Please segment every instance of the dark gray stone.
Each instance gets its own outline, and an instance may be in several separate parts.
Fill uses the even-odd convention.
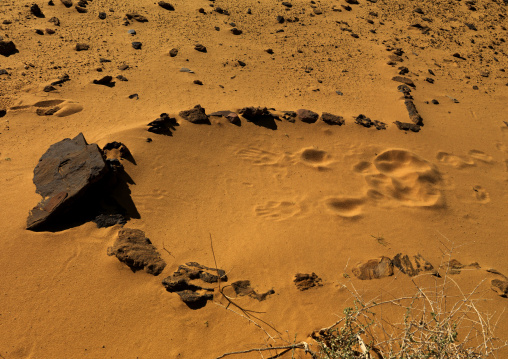
[[[173,5],[165,1],[159,1],[158,4],[161,7],[166,10],[170,11],[174,11],[175,9]]]
[[[0,41],[0,55],[7,57],[8,57],[19,52],[16,47],[14,43],[11,41]]]
[[[192,123],[197,124],[210,124],[209,117],[205,112],[205,109],[203,108],[198,104],[193,108],[189,110],[179,112],[179,116],[180,116],[184,119]]]
[[[67,138],[50,146],[35,168],[33,181],[36,187],[36,192],[44,198],[31,210],[27,220],[27,229],[34,230],[42,227],[63,212],[74,202],[83,196],[91,186],[103,178],[109,172],[99,147],[95,144],[88,144],[81,133],[73,139]]]
[[[308,123],[314,123],[318,120],[319,116],[317,113],[310,110],[304,109],[300,109],[296,111],[297,115],[297,118],[303,122]]]
[[[345,120],[344,119],[342,116],[337,116],[329,113],[323,112],[321,118],[324,122],[330,125],[336,125],[341,126],[345,124]]]
[[[166,264],[155,247],[148,238],[145,237],[145,233],[138,229],[129,229],[125,228],[119,231],[117,240],[113,246],[108,248],[107,253],[110,257],[114,255],[122,262],[129,266],[133,272],[144,269],[147,273],[156,276],[160,274],[164,269]]]

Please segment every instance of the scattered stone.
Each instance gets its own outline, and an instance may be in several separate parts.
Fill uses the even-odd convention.
[[[458,260],[454,259],[453,259],[441,265],[440,268],[445,270],[447,274],[451,274],[453,275],[460,274],[462,269],[480,269],[480,265],[476,262],[472,263],[468,265],[461,264]]]
[[[148,20],[145,16],[134,13],[129,13],[125,15],[128,20],[134,20],[138,22],[145,23],[143,22],[148,22]]]
[[[285,21],[284,17],[279,15],[279,16],[276,17],[276,21],[280,24],[283,24]]]
[[[99,147],[95,144],[88,144],[81,133],[73,139],[67,138],[52,145],[40,159],[34,171],[33,181],[36,187],[36,192],[44,198],[31,210],[27,219],[27,229],[33,230],[43,228],[51,222],[58,219],[59,215],[67,211],[70,206],[81,197],[85,196],[90,187],[102,179],[109,172]]]
[[[197,51],[205,53],[207,52],[207,48],[204,45],[200,44],[196,44],[194,48]]]
[[[140,42],[132,42],[132,46],[133,48],[138,50],[142,48],[142,43]]]
[[[75,9],[76,9],[78,13],[86,13],[89,11],[85,8],[77,5],[76,7],[75,5]]]
[[[6,116],[7,111],[4,109],[0,109],[0,118],[4,117],[5,116]]]
[[[432,84],[436,81],[432,78],[427,77],[425,80],[427,82],[431,84]]]
[[[31,9],[30,7],[30,12],[35,16],[39,18],[45,18],[45,16],[40,8],[37,4],[32,4]]]
[[[369,118],[362,114],[361,114],[355,118],[355,123],[367,128],[374,127],[378,130],[386,129],[386,124],[383,122],[376,120],[373,121]]]
[[[56,88],[55,87],[51,85],[48,85],[44,87],[43,91],[46,92],[51,92],[56,90]]]
[[[319,116],[320,115],[310,110],[304,109],[300,109],[296,111],[297,117],[299,119],[303,122],[308,123],[314,123],[318,120]]]
[[[44,31],[40,29],[35,29],[35,33],[39,35],[44,35]]]
[[[274,55],[274,51],[270,48],[268,49],[266,49],[265,52],[267,52],[267,53],[272,55],[273,53]]]
[[[238,29],[235,27],[230,30],[233,35],[240,35],[244,32],[242,30]]]
[[[205,306],[208,301],[213,299],[213,294],[214,288],[194,284],[190,281],[197,280],[210,284],[221,282],[227,282],[228,279],[224,270],[206,267],[195,262],[189,262],[184,265],[180,265],[177,270],[172,275],[165,278],[162,283],[168,292],[174,293],[178,294],[183,302],[191,309],[199,309]]]
[[[456,58],[458,58],[464,60],[466,59],[463,57],[458,53],[455,53],[451,55]]]
[[[134,94],[132,94],[127,97],[130,99],[134,99],[138,100],[139,99],[139,95],[136,93]]]
[[[188,68],[182,67],[184,68],[182,68],[178,71],[182,72],[193,73],[195,72],[193,71]]]
[[[47,28],[45,30],[46,34],[47,34],[51,35],[55,33],[55,30]]]
[[[241,121],[237,113],[230,111],[226,110],[224,111],[217,111],[210,114],[209,116],[225,117],[231,123],[236,125],[240,125],[241,123]]]
[[[293,111],[283,111],[283,115],[282,118],[289,122],[294,123],[296,122],[297,113]]]
[[[60,26],[60,21],[57,17],[53,17],[49,19],[48,22],[50,22],[54,24],[56,26]]]
[[[413,97],[411,95],[411,90],[408,85],[403,84],[401,86],[400,84],[397,88],[398,91],[403,93],[405,99],[413,99]]]
[[[173,5],[167,2],[163,1],[159,1],[158,4],[161,7],[166,10],[170,11],[174,11],[175,9]]]
[[[314,272],[311,274],[307,274],[297,273],[293,281],[295,284],[298,290],[303,291],[307,290],[313,287],[322,286],[322,281]]]
[[[138,229],[130,229],[124,228],[119,231],[117,239],[113,246],[108,248],[107,252],[108,256],[115,256],[122,262],[129,266],[133,272],[144,269],[147,273],[156,276],[160,274],[164,269],[166,265],[165,261],[162,259],[159,253],[148,238],[145,237],[145,233]]]
[[[400,131],[401,130],[406,131],[419,132],[421,128],[421,126],[417,125],[417,124],[401,122],[399,121],[395,121],[394,123]]]
[[[136,35],[136,31],[134,29],[130,29],[129,31],[128,29],[128,34],[132,35],[132,36]]]
[[[75,50],[78,51],[84,51],[89,50],[90,46],[87,44],[81,43],[77,43],[75,47]]]
[[[432,104],[437,105],[439,104],[438,100],[434,99],[431,101]]]
[[[240,60],[238,60],[238,64],[242,67],[245,67],[246,65],[246,63]]]
[[[179,50],[176,48],[174,48],[170,50],[169,53],[170,57],[176,57],[178,53]]]
[[[272,289],[262,294],[258,294],[251,286],[251,284],[249,280],[244,280],[240,281],[237,281],[231,284],[235,292],[238,296],[248,296],[259,301],[264,301],[267,297],[267,296],[275,293],[276,292]]]
[[[247,121],[255,123],[258,122],[268,119],[273,119],[273,115],[270,113],[266,107],[262,108],[263,107],[246,107],[239,110],[239,112]]]
[[[0,75],[9,75],[8,71],[5,69],[0,69]]]
[[[125,64],[120,65],[118,68],[120,71],[124,71],[128,69],[129,69],[129,65]]]
[[[16,47],[14,43],[11,41],[5,41],[1,40],[0,43],[0,55],[7,57],[8,57],[19,52]]]
[[[504,280],[494,279],[491,282],[491,289],[496,292],[496,293],[502,297],[507,298],[508,296],[508,280]]]
[[[431,263],[427,261],[419,254],[415,256],[411,259],[408,255],[403,255],[400,253],[394,257],[392,261],[394,266],[398,268],[401,272],[410,276],[411,277],[415,276],[423,272],[428,272],[435,276],[440,277],[439,273],[435,270]]]
[[[203,109],[199,104],[190,110],[182,111],[178,114],[184,119],[192,123],[197,124],[210,124],[209,117],[206,115],[204,107]]]
[[[379,279],[382,278],[392,276],[394,273],[392,261],[387,257],[383,256],[377,259],[372,259],[364,263],[357,265],[357,267],[353,268],[352,272],[358,279],[363,280]]]
[[[413,81],[405,77],[400,76],[396,76],[392,78],[393,81],[400,82],[405,84],[414,88],[416,87]]]
[[[125,76],[121,75],[116,76],[117,79],[124,82],[127,82],[128,80]]]
[[[55,86],[60,85],[60,86],[64,83],[71,80],[68,74],[64,74],[58,78],[59,79],[55,81],[50,84],[51,86]]]
[[[162,113],[159,118],[158,118],[147,125],[149,126],[148,131],[154,133],[169,136],[173,135],[172,134],[171,130],[174,130],[174,127],[178,125],[176,119],[171,117],[166,113]]]
[[[285,1],[281,3],[283,4],[281,5],[288,7],[286,8],[291,8],[292,6],[293,5],[289,2]]]
[[[106,19],[107,15],[105,12],[99,12],[98,17],[100,17],[98,18],[102,20]]]
[[[114,86],[114,82],[112,82],[113,78],[112,76],[107,75],[98,80],[93,80],[93,83],[98,85],[102,85],[110,87],[112,87]]]
[[[322,121],[323,121],[329,125],[336,125],[341,126],[345,124],[345,121],[343,117],[341,116],[337,116],[329,113],[323,112],[321,116]]]
[[[68,8],[72,7],[73,3],[72,4],[72,0],[61,0],[61,1],[64,6]]]
[[[411,99],[406,99],[404,103],[408,112],[410,119],[413,123],[419,126],[423,126],[423,119],[418,112],[414,103]]]

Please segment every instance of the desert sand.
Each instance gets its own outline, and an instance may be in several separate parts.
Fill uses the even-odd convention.
[[[14,43],[17,52],[0,58],[0,134],[0,358],[215,358],[226,352],[304,340],[317,348],[309,334],[333,323],[354,298],[342,285],[353,285],[365,299],[384,299],[415,292],[414,279],[398,271],[386,278],[361,280],[352,271],[359,264],[375,258],[420,255],[442,273],[441,264],[453,258],[463,264],[479,264],[452,277],[466,293],[478,285],[479,309],[500,318],[495,334],[508,339],[507,299],[491,288],[492,279],[504,279],[489,268],[508,276],[508,116],[507,3],[499,0],[455,1],[325,1],[171,0],[174,10],[165,9],[153,1],[89,0],[66,7],[62,1],[3,0],[0,4],[0,40]],[[129,177],[128,196],[136,209],[123,227],[142,230],[167,265],[157,276],[142,270],[134,271],[108,253],[123,225],[100,228],[90,221],[57,230],[27,231],[27,214],[41,199],[33,182],[34,167],[52,144],[80,134],[101,148],[114,140],[126,145],[134,160],[119,159]],[[279,340],[274,343],[263,330],[229,309],[216,284],[205,307],[193,310],[160,283],[188,261],[226,271],[229,283],[247,279],[258,294],[273,290],[263,301],[235,295],[230,286],[224,290],[243,308],[259,312],[260,325]],[[273,118],[266,122],[249,121],[240,115],[240,126],[221,116],[209,116],[210,124],[194,124],[179,115],[199,104],[210,114],[217,111],[238,111],[249,106],[267,108]],[[411,80],[410,95],[423,123],[418,132],[400,130],[394,122],[412,123],[396,75]],[[312,124],[284,113],[301,109],[342,116],[344,125],[329,125],[320,118]],[[166,113],[177,121],[170,136],[149,132],[147,124]],[[316,273],[321,284],[301,292],[292,280],[297,273]],[[386,125],[386,129],[367,128],[354,122],[360,114]],[[112,75],[107,87],[93,82]],[[141,22],[126,14],[140,14],[148,20]],[[76,51],[76,44],[89,45],[86,50]],[[197,43],[206,47],[206,53],[195,49]],[[43,14],[32,11],[35,2]],[[311,357],[297,350],[296,357]],[[506,348],[497,357],[508,357]],[[257,352],[242,357],[261,357]]]

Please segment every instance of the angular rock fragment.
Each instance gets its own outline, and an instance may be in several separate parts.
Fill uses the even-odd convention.
[[[44,198],[31,210],[27,220],[27,229],[32,230],[42,228],[68,209],[71,204],[86,194],[87,190],[105,176],[108,170],[101,152],[96,144],[88,144],[81,133],[73,139],[65,139],[52,145],[40,159],[34,171],[33,181],[36,187],[36,192]]]
[[[400,76],[396,76],[392,78],[393,81],[400,82],[405,84],[414,88],[416,87],[414,83],[411,79],[404,77]]]
[[[241,123],[241,121],[239,117],[236,113],[231,111],[226,110],[224,111],[217,111],[210,114],[210,116],[216,116],[225,117],[231,123],[236,125],[240,125]]]
[[[272,118],[273,117],[266,107],[246,107],[239,110],[239,112],[247,121],[252,122],[256,122],[264,119],[268,117],[268,118]]]
[[[392,261],[388,257],[384,257],[384,256],[377,259],[372,259],[364,263],[360,264],[352,270],[353,274],[359,279],[363,280],[378,279],[391,276],[394,274]]]
[[[159,253],[148,238],[145,237],[145,233],[138,229],[130,229],[124,228],[119,231],[118,237],[113,246],[108,248],[107,253],[110,257],[114,255],[122,262],[129,266],[133,272],[144,269],[147,273],[156,276],[160,274],[164,269],[166,265],[165,261],[162,259]]]
[[[400,253],[394,257],[392,261],[393,265],[399,269],[403,273],[408,275],[412,277],[424,272],[427,272],[439,277],[439,273],[436,271],[431,263],[427,261],[419,254],[411,258],[407,255],[403,255]]]
[[[504,280],[494,279],[491,282],[491,289],[497,293],[499,296],[507,298],[508,296],[508,280]]]
[[[112,76],[107,75],[98,80],[93,80],[93,83],[99,85],[103,85],[108,87],[112,87],[116,84],[113,82],[112,83],[113,78]]]
[[[468,265],[465,265],[461,263],[457,260],[453,259],[449,261],[440,266],[440,268],[444,269],[448,274],[456,275],[454,274],[460,274],[462,269],[480,269],[480,265],[476,262],[472,263]]]
[[[297,117],[300,121],[307,123],[314,123],[318,120],[319,116],[317,113],[310,110],[304,109],[300,109],[296,111]]]
[[[57,79],[59,80],[54,81],[49,85],[53,86],[62,85],[64,83],[71,80],[68,74],[64,74]]]
[[[210,124],[209,117],[206,115],[204,107],[203,109],[199,104],[193,108],[189,110],[181,111],[179,114],[182,118],[192,123],[197,124]]]
[[[178,124],[175,118],[170,117],[167,113],[162,113],[159,118],[151,122],[147,125],[150,126],[147,131],[154,133],[168,136],[172,136],[172,130],[174,130],[174,126],[177,126]]]
[[[39,18],[45,18],[45,16],[40,8],[37,4],[32,4],[31,9],[30,7],[30,12],[35,16]]]
[[[419,126],[423,126],[423,119],[418,112],[414,103],[411,99],[406,99],[404,102],[409,115],[411,121],[415,124]]]
[[[322,286],[322,281],[314,272],[310,274],[306,274],[298,273],[296,274],[294,280],[293,280],[298,290],[303,291],[307,290],[313,287]]]
[[[159,1],[158,4],[161,7],[166,10],[170,11],[174,11],[175,9],[173,5],[165,1]]]
[[[61,1],[64,6],[68,8],[72,7],[73,3],[72,4],[72,0],[61,0]]]
[[[367,128],[374,127],[378,130],[386,129],[386,124],[383,122],[376,120],[374,120],[374,121],[362,114],[361,114],[355,118],[355,123]]]
[[[75,8],[78,13],[87,13],[88,11],[89,10],[81,6],[76,5]]]
[[[130,20],[135,20],[135,21],[143,23],[144,22],[148,22],[148,20],[145,16],[135,13],[128,13],[127,15],[126,13],[126,18]]]
[[[337,116],[329,113],[323,112],[321,116],[322,121],[328,124],[329,125],[336,125],[341,126],[345,124],[345,121],[343,117],[341,116]]]
[[[288,121],[288,122],[295,123],[297,114],[293,111],[283,111],[284,115],[283,113],[282,118]]]
[[[178,49],[176,48],[172,48],[174,49],[171,49],[169,53],[170,57],[174,57],[177,56],[178,52]]]
[[[196,44],[194,48],[197,51],[205,53],[207,52],[207,48],[204,45],[200,44]]]
[[[142,43],[140,42],[135,41],[137,42],[132,42],[132,46],[133,48],[138,50],[142,48]]]
[[[8,57],[19,52],[16,47],[14,43],[11,41],[2,41],[4,40],[0,41],[0,55],[7,57]]]
[[[177,270],[172,275],[165,278],[162,283],[168,292],[174,293],[178,294],[183,302],[191,309],[198,309],[204,307],[208,301],[213,299],[213,294],[214,288],[203,286],[196,284],[190,282],[194,280],[200,280],[206,283],[212,284],[220,282],[227,282],[228,279],[224,270],[206,267],[195,262],[189,262],[184,265],[180,265]]]
[[[90,46],[88,44],[82,43],[77,43],[75,47],[75,50],[78,51],[84,51],[89,50]]]
[[[270,290],[265,293],[260,294],[255,291],[251,286],[251,284],[249,280],[244,280],[240,281],[237,281],[231,284],[235,292],[238,296],[248,296],[259,301],[263,301],[270,295],[275,293],[276,292],[272,289]]]
[[[422,127],[418,125],[413,123],[409,123],[397,121],[394,122],[394,123],[397,127],[399,130],[406,131],[419,132],[421,128]]]

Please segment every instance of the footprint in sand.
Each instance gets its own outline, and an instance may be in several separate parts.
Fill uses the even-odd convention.
[[[295,216],[302,212],[301,206],[294,202],[288,201],[280,201],[282,202],[274,201],[269,201],[262,205],[256,206],[255,211],[256,215],[262,217],[278,221],[281,221]]]
[[[245,149],[241,149],[235,153],[241,158],[248,161],[260,166],[279,166],[283,160],[285,156],[283,154],[279,154],[255,148],[249,148]]]
[[[436,158],[444,164],[452,166],[459,169],[469,167],[476,166],[478,160],[479,161],[485,163],[492,163],[492,156],[488,155],[481,151],[472,149],[468,153],[468,155],[464,156],[460,156],[451,154],[443,151],[438,152]]]
[[[474,196],[479,203],[486,203],[490,202],[490,196],[488,192],[481,186],[478,185],[473,187],[474,195]]]
[[[315,168],[319,170],[329,170],[328,166],[332,163],[332,156],[326,151],[313,148],[304,148],[296,153],[293,157],[305,165]]]
[[[356,218],[361,216],[362,212],[363,206],[366,202],[364,198],[346,198],[328,198],[325,202],[327,208],[333,213],[345,218]]]

